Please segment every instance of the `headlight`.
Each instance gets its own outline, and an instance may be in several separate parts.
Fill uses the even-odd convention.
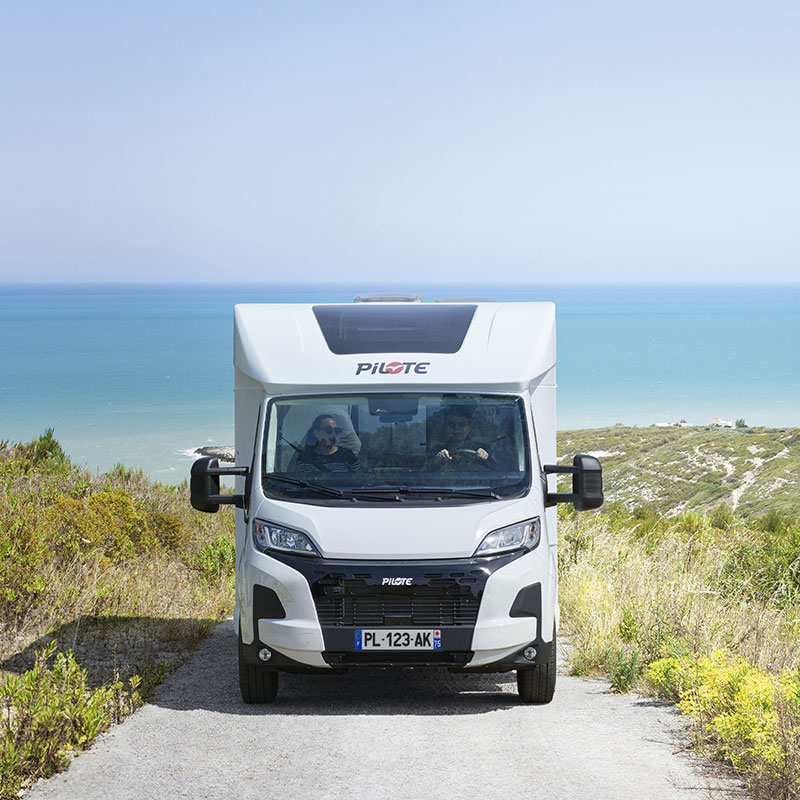
[[[261,551],[276,550],[310,556],[320,556],[319,552],[308,536],[304,533],[256,519],[253,523],[253,541],[256,548]]]
[[[540,543],[540,517],[535,518],[490,532],[484,539],[475,552],[474,556],[485,556],[508,552],[521,549],[532,550]]]

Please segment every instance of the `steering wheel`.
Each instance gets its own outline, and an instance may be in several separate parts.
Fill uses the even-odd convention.
[[[457,450],[453,451],[454,454],[463,454],[476,455],[477,451],[473,449],[462,448]]]

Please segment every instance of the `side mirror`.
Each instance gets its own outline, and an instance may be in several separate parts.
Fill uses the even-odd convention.
[[[211,513],[217,513],[221,504],[232,504],[239,508],[244,508],[245,496],[240,494],[220,494],[220,475],[247,475],[250,470],[246,467],[219,467],[219,460],[214,457],[203,457],[196,460],[191,466],[190,491],[190,500],[192,507],[200,511]]]
[[[571,502],[577,511],[593,510],[600,507],[604,503],[602,468],[598,459],[593,456],[582,454],[574,456],[572,467],[562,467],[554,465],[546,465],[543,469],[546,474],[560,473],[573,475],[573,493],[548,493],[546,499],[546,506],[550,507],[560,502]]]

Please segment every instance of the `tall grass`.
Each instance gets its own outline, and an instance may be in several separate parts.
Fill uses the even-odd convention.
[[[73,465],[48,430],[31,443],[12,445],[0,441],[0,711],[0,798],[15,796],[21,785],[62,765],[67,752],[87,745],[99,731],[141,703],[153,686],[178,664],[215,623],[231,611],[233,596],[233,514],[205,515],[191,510],[186,486],[170,487],[152,482],[143,473],[118,466],[107,474],[93,475]],[[77,727],[54,722],[49,715],[59,706],[59,720],[75,718]],[[56,653],[54,639],[63,650]]]
[[[707,516],[689,513],[668,519],[644,507],[629,513],[613,507],[603,514],[581,515],[563,511],[561,533],[561,600],[564,625],[573,640],[572,669],[577,675],[607,674],[616,692],[635,688],[673,699],[694,719],[699,740],[738,770],[759,797],[800,798],[800,646],[800,525],[796,520],[772,514],[745,522],[723,508]]]

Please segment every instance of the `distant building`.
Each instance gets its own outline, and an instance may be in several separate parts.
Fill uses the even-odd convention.
[[[718,417],[712,417],[708,425],[712,427],[733,428],[734,426],[734,421],[724,420]]]

